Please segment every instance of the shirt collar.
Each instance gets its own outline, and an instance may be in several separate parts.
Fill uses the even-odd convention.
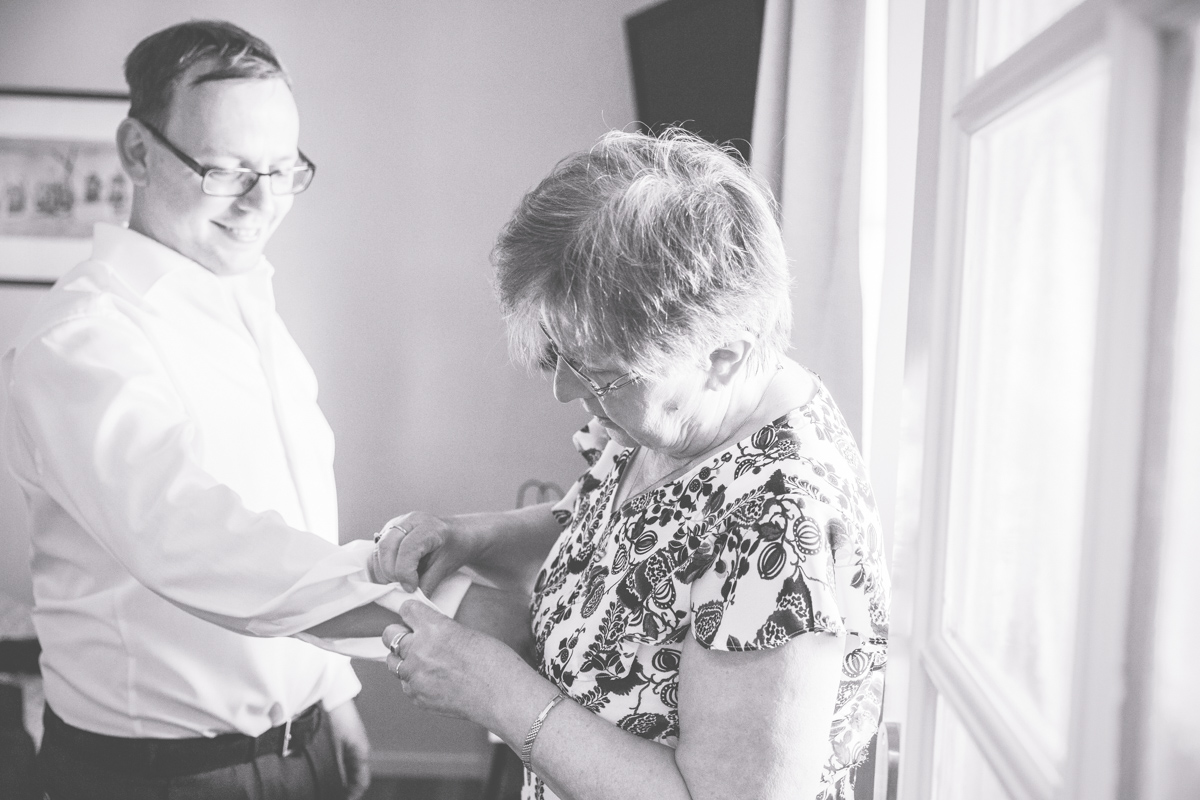
[[[144,296],[163,279],[170,275],[174,281],[180,279],[187,283],[205,285],[211,289],[228,289],[238,286],[268,287],[275,271],[264,256],[255,268],[243,274],[225,277],[216,275],[195,261],[151,238],[128,228],[107,223],[96,223],[94,230],[92,259],[106,263],[118,271],[123,281],[140,295]]]

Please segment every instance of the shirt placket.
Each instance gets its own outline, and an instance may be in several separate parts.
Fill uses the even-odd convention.
[[[299,472],[298,457],[285,422],[286,416],[282,407],[282,399],[278,384],[271,329],[272,310],[269,302],[264,302],[265,309],[255,308],[255,301],[243,290],[237,290],[233,295],[244,324],[259,353],[259,359],[271,400],[272,413],[298,503],[305,530],[311,530],[313,517],[308,508],[302,481]]]

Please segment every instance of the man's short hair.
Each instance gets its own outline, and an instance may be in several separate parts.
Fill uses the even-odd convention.
[[[124,67],[131,98],[129,116],[160,127],[166,124],[173,95],[183,74],[200,61],[211,61],[211,68],[191,79],[192,85],[215,80],[280,78],[290,85],[290,79],[271,47],[265,42],[232,23],[218,20],[192,20],[163,29],[143,39],[127,56]]]

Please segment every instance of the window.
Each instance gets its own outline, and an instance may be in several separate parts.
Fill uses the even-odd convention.
[[[916,196],[905,381],[906,414],[918,420],[900,465],[917,483],[906,541],[918,541],[906,726],[900,774],[902,800],[961,797],[1118,800],[1153,782],[1153,797],[1185,797],[1200,767],[1172,754],[1200,744],[1200,728],[1163,694],[1171,680],[1195,697],[1190,626],[1197,600],[1194,577],[1173,571],[1168,552],[1195,564],[1196,538],[1172,532],[1200,517],[1192,489],[1200,478],[1200,348],[1196,254],[1200,249],[1200,144],[1190,145],[1186,196],[1172,145],[1189,123],[1172,75],[1197,58],[1183,26],[1200,18],[1200,0],[1162,4],[1093,0],[927,0],[926,52],[918,181],[937,186]],[[1161,563],[1164,581],[1157,599],[1136,581]],[[1139,622],[1153,611],[1167,638],[1154,639]],[[1165,495],[1154,478],[1161,462],[1169,478]],[[1141,675],[1151,661],[1145,650],[1155,651],[1156,673]],[[1189,135],[1197,137],[1196,96]],[[1176,326],[1161,322],[1177,309]],[[1176,57],[1185,38],[1188,58]]]

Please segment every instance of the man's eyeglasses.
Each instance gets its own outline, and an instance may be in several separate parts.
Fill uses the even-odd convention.
[[[597,398],[603,398],[609,393],[637,381],[641,377],[632,371],[628,372],[612,381],[603,385],[598,384],[594,379],[587,375],[566,356],[558,347],[543,324],[538,323],[547,339],[547,354],[546,363],[555,369],[559,360],[566,365],[573,375],[586,385]]]
[[[302,163],[294,167],[264,173],[247,168],[205,167],[183,152],[171,142],[154,126],[149,123],[139,119],[140,123],[165,147],[182,162],[201,177],[201,191],[207,195],[221,197],[240,197],[250,192],[262,177],[268,177],[271,192],[276,195],[292,195],[300,193],[307,189],[315,174],[315,164],[298,150]]]

